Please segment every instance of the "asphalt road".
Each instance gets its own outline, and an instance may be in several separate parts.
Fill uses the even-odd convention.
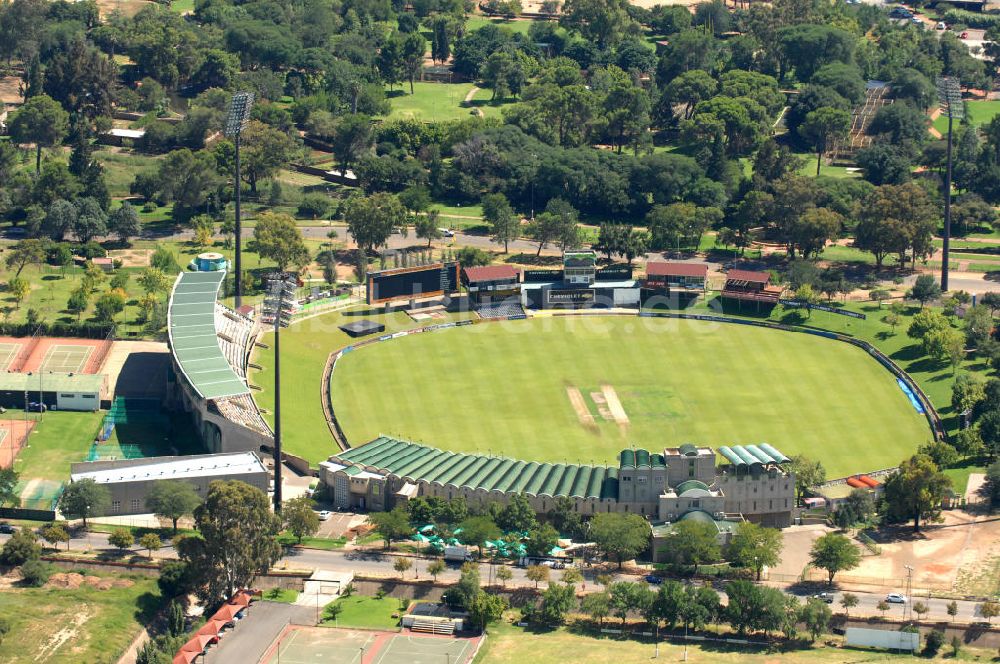
[[[396,557],[376,551],[292,549],[275,565],[279,569],[312,570],[327,570],[398,579],[399,573],[391,568]],[[913,603],[922,602],[930,609],[923,617],[932,620],[969,622],[982,621],[977,602],[958,600],[958,615],[952,619],[947,612],[948,600],[914,596]],[[887,592],[904,592],[902,588],[875,592],[850,591],[859,598],[859,605],[850,610],[852,616],[882,616],[876,605],[885,598]],[[108,535],[104,533],[84,533],[77,531],[70,542],[71,551],[92,550],[105,550],[111,556],[117,551],[108,544]],[[427,569],[430,560],[423,558],[412,558],[413,566],[405,575],[405,579],[428,579]],[[602,568],[582,568],[585,581],[579,586],[582,591],[597,589],[596,575],[608,571]],[[524,568],[510,567],[514,577],[505,585],[530,587],[534,585],[527,577]],[[495,565],[479,563],[480,576],[484,584],[495,582]],[[459,565],[450,564],[437,580],[447,582],[457,581],[460,573]],[[887,618],[904,619],[906,607],[893,603],[885,614]],[[173,548],[167,544],[153,556],[167,559],[177,557]],[[844,592],[836,591],[831,593],[834,601],[831,607],[835,612],[843,612],[839,602]],[[811,594],[799,588],[781,588],[805,601]],[[614,580],[640,580],[634,575],[613,573]],[[551,570],[551,580],[558,580],[561,570]],[[131,553],[142,556],[147,552],[134,547]],[[1,546],[11,535],[0,535]]]

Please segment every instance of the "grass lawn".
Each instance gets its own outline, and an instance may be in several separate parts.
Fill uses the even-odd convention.
[[[290,589],[273,588],[263,593],[263,599],[270,601],[291,604],[297,600],[300,593],[298,591]]]
[[[414,119],[426,121],[441,121],[471,118],[472,108],[463,105],[465,98],[474,86],[470,83],[453,84],[428,82],[415,82],[413,96],[409,92],[408,82],[388,94],[392,108],[389,119],[401,118]],[[483,105],[484,113],[495,106]]]
[[[32,479],[65,480],[69,477],[70,463],[84,460],[100,424],[103,415],[101,411],[94,413],[62,411],[51,411],[44,414],[44,419],[36,425],[29,437],[29,444],[19,454],[15,461],[15,468],[25,480]],[[15,411],[8,410],[7,416],[16,416]]]
[[[830,477],[891,466],[931,437],[924,417],[915,412],[891,375],[859,348],[813,336],[701,321],[568,317],[499,323],[414,335],[356,350],[340,359],[332,380],[333,405],[349,440],[358,445],[384,432],[449,450],[499,454],[534,461],[613,463],[623,446],[654,448],[691,442],[713,446],[769,442],[788,455],[807,453],[822,460]],[[631,422],[625,429],[601,416],[592,395],[604,385],[613,386]],[[580,389],[596,425],[582,425],[567,395],[568,386]]]
[[[300,545],[304,547],[318,549],[330,550],[343,548],[346,543],[346,539],[342,537],[338,538],[304,537],[300,543],[295,536],[287,532],[282,532],[277,539],[278,543],[284,546],[293,546]]]
[[[606,662],[633,663],[646,662],[654,658],[655,646],[651,639],[636,640],[609,635],[596,636],[565,628],[538,633],[504,623],[490,628],[488,638],[475,660],[475,664],[562,664],[570,660],[576,664],[602,664]],[[815,645],[793,650],[769,652],[764,648],[757,649],[742,646],[730,648],[720,644],[691,644],[688,649],[687,661],[698,663],[782,664],[845,663],[881,661],[914,661],[912,655],[893,655],[883,652],[825,647],[821,643],[826,639],[820,639]],[[663,661],[678,662],[684,658],[684,647],[677,642],[660,641],[659,656]],[[973,661],[986,651],[975,652],[964,647],[957,660]],[[956,661],[943,655],[951,648],[942,648],[941,656],[926,661]]]
[[[0,660],[8,664],[35,662],[115,662],[143,625],[147,624],[159,607],[160,599],[155,578],[137,577],[114,577],[129,581],[130,586],[99,590],[87,585],[74,589],[5,587],[2,592],[3,599],[0,603],[0,614],[10,621],[12,629],[0,645]]]
[[[857,178],[861,177],[861,173],[860,169],[847,170],[849,167],[829,165],[824,161],[821,166],[820,175],[841,178]],[[816,176],[816,153],[796,153],[797,156],[805,160],[804,164],[799,170],[800,174],[806,176]]]
[[[967,101],[966,108],[969,124],[976,126],[988,123],[992,118],[1000,113],[1000,101]],[[933,127],[943,135],[946,135],[948,126],[948,118],[942,115],[934,120]],[[958,128],[959,122],[955,121],[953,124],[953,131]]]
[[[944,469],[944,474],[951,478],[953,489],[960,494],[964,496],[968,483],[970,473],[985,473],[985,466],[977,464],[975,460],[965,460],[955,467]]]
[[[466,22],[465,27],[466,32],[472,32],[488,25],[494,25],[509,30],[514,33],[518,33],[527,34],[534,20],[507,20],[503,18],[496,18],[480,15],[469,16]]]
[[[379,598],[367,596],[353,595],[346,598],[341,598],[335,601],[344,607],[342,612],[337,618],[336,627],[348,627],[391,630],[397,628],[399,624],[399,618],[392,618],[393,614],[401,614],[400,600],[392,597]],[[334,627],[334,621],[324,620],[321,624]]]

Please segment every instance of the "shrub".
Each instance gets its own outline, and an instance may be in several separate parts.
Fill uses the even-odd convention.
[[[932,657],[936,655],[944,643],[945,637],[943,630],[938,629],[934,629],[927,634],[925,638],[925,645],[923,651],[924,654]]]
[[[47,582],[51,574],[51,566],[39,560],[35,559],[28,561],[21,566],[21,573],[23,581],[26,585],[33,587],[40,587]]]
[[[302,198],[297,207],[297,216],[302,218],[313,219],[323,218],[327,213],[331,206],[331,202],[329,198],[322,194],[307,194]]]

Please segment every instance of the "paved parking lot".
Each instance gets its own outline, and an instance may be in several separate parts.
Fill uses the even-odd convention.
[[[257,601],[251,605],[247,617],[239,621],[235,629],[224,636],[217,645],[210,648],[203,660],[208,664],[218,664],[237,663],[250,664],[258,662],[283,628],[290,623],[303,624],[315,624],[316,608],[265,601]]]
[[[330,537],[334,538],[343,536],[343,534],[355,526],[365,522],[367,516],[350,513],[332,512],[330,518],[326,521],[321,521],[319,530],[317,534],[318,537]],[[317,509],[322,509],[325,507],[321,506]]]

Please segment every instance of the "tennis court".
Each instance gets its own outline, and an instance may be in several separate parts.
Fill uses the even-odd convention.
[[[22,346],[20,343],[6,342],[0,342],[0,370],[8,370],[12,362],[17,356],[18,353]]]
[[[61,373],[76,373],[80,371],[93,351],[93,346],[85,345],[75,345],[55,344],[48,347],[41,364],[40,370]]]
[[[427,637],[405,634],[395,636],[387,645],[377,653],[373,661],[374,664],[464,664],[473,651],[473,641],[469,640],[440,637]]]
[[[381,634],[376,632],[366,632],[349,630],[317,628],[315,629],[295,629],[285,634],[279,642],[277,652],[272,652],[268,662],[287,664],[326,663],[361,664],[363,653],[368,653],[372,645]]]

